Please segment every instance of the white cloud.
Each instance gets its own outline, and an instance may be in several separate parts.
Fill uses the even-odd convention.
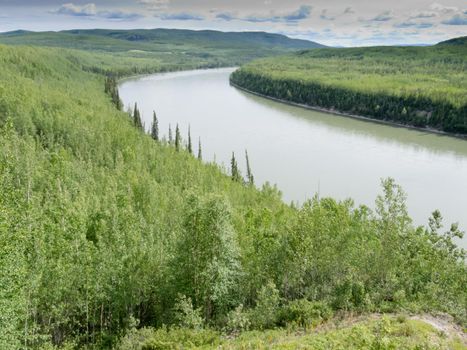
[[[157,11],[165,9],[167,9],[170,3],[170,0],[137,0],[137,3],[145,6],[148,10],[153,11]]]
[[[67,3],[62,5],[57,9],[58,10],[52,12],[59,14],[74,16],[82,16],[84,17],[89,16],[93,16],[97,14],[96,6],[94,3],[90,3],[82,6],[75,5],[72,3]]]

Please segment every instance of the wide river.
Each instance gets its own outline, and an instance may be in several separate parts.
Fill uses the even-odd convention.
[[[204,161],[215,161],[228,169],[233,151],[241,168],[245,169],[244,153],[247,149],[256,184],[260,185],[267,181],[277,184],[286,202],[295,201],[302,202],[318,193],[321,197],[328,196],[338,199],[354,198],[356,204],[365,204],[373,208],[376,196],[381,192],[381,178],[393,177],[408,195],[407,206],[415,224],[426,225],[433,209],[439,209],[445,219],[446,226],[452,222],[459,222],[463,230],[467,230],[467,141],[418,131],[378,124],[286,105],[246,93],[229,85],[229,76],[233,69],[217,69],[160,74],[126,80],[121,83],[119,91],[126,107],[137,102],[147,128],[151,125],[153,110],[157,111],[161,132],[167,136],[170,123],[173,131],[177,122],[185,139],[190,125],[195,153],[199,137],[201,141]],[[467,248],[467,237],[461,245]]]

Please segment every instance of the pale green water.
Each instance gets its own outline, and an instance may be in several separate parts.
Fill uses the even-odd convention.
[[[128,80],[120,85],[120,94],[126,106],[137,102],[142,111],[145,124],[149,127],[152,119],[152,111],[156,110],[163,133],[167,135],[169,122],[174,130],[178,122],[184,137],[190,124],[196,152],[197,140],[201,137],[204,158],[228,165],[233,150],[240,164],[244,168],[244,150],[248,150],[256,182],[259,186],[266,181],[277,184],[283,193],[284,200],[301,202],[319,192],[320,196],[330,196],[338,199],[353,198],[357,204],[365,204],[372,207],[377,194],[381,192],[380,178],[393,177],[403,187],[408,196],[408,209],[416,224],[426,224],[433,209],[440,209],[447,223],[460,222],[462,229],[467,229],[467,141],[401,128],[387,126],[285,105],[245,93],[229,86],[229,75],[233,69],[216,70],[169,73]],[[465,237],[461,245],[467,246],[467,241]]]

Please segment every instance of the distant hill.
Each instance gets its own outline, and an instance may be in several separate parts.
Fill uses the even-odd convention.
[[[462,36],[464,37],[460,37],[451,39],[441,42],[438,44],[436,45],[466,45],[467,47],[467,36]]]
[[[261,32],[224,32],[208,30],[195,31],[191,30],[166,29],[110,30],[102,29],[86,30],[74,30],[55,32],[32,32],[19,30],[0,34],[0,42],[8,44],[18,44],[44,46],[55,46],[91,50],[120,51],[134,49],[138,49],[150,51],[159,50],[168,45],[195,46],[216,49],[229,49],[233,48],[265,50],[294,50],[324,47],[324,45],[310,41],[298,39],[292,39],[284,35]]]

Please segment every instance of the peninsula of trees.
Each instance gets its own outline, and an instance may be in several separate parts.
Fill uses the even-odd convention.
[[[465,38],[458,38],[430,47],[376,47],[331,49],[331,48],[307,50],[283,56],[258,60],[244,66],[232,74],[231,80],[235,85],[250,91],[285,101],[373,119],[405,125],[437,130],[455,134],[467,135],[467,46]]]

